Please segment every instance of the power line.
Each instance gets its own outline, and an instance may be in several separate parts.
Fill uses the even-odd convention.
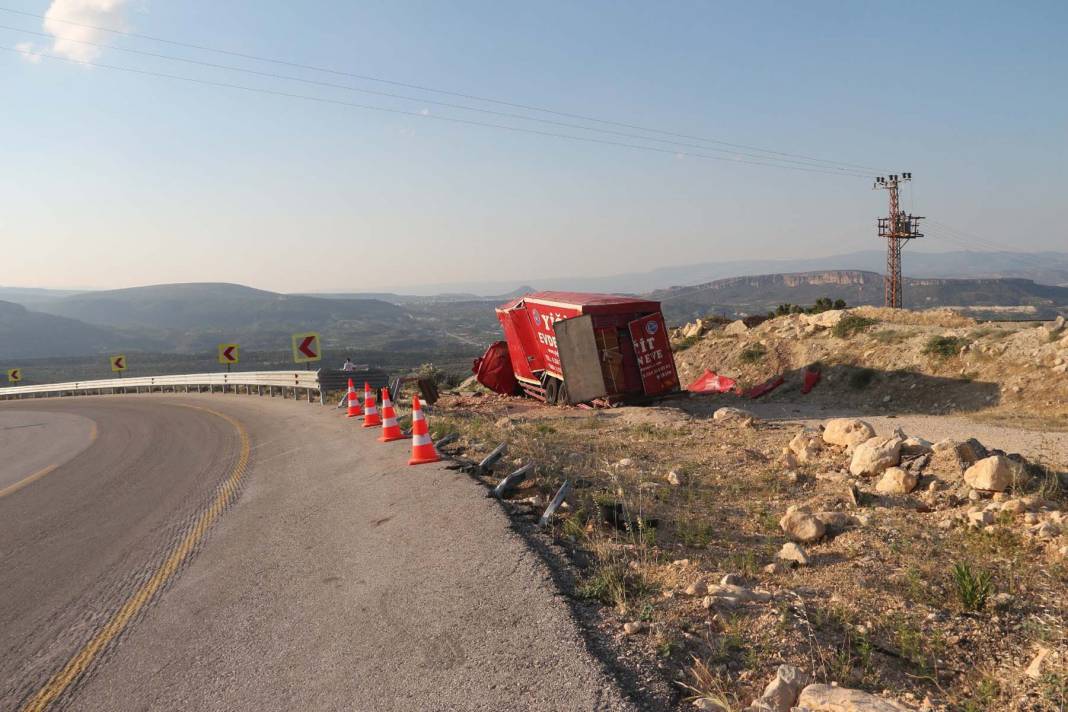
[[[55,17],[51,17],[0,6],[0,11],[23,16],[66,24],[129,37],[268,63],[369,81],[521,109],[646,132],[767,154],[767,160],[775,160],[773,156],[778,156],[815,162],[823,164],[880,173],[886,171],[868,166],[825,159],[794,153],[784,152],[643,126],[580,114],[554,110],[546,108],[404,82],[296,62],[266,57],[110,28]]]
[[[355,87],[348,85],[321,81],[186,58],[53,35],[0,24],[0,29],[51,39],[55,39],[128,53],[211,68],[237,72],[263,77],[297,82],[320,87],[332,88],[450,108],[527,121],[645,141],[649,141],[702,150],[710,150],[729,155],[736,155],[761,160],[819,168],[859,177],[871,177],[856,170],[831,166],[823,166],[791,159],[773,159],[766,156],[652,137],[571,123],[476,107],[387,92]]]
[[[36,56],[83,66],[126,72],[151,77],[170,79],[209,86],[335,105],[460,124],[543,136],[633,149],[663,154],[782,169],[842,176],[850,174],[818,168],[771,163],[653,147],[585,136],[578,136],[534,129],[419,112],[331,99],[327,98],[202,79],[166,73],[72,59],[40,52]],[[18,54],[24,54],[20,50],[10,47],[0,47],[1,50]]]

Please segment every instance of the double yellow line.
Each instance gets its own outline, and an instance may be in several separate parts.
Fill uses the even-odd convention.
[[[62,670],[56,674],[35,694],[23,708],[23,712],[39,712],[44,710],[54,701],[82,674],[87,670],[97,656],[123,631],[126,626],[179,569],[223,510],[231,503],[236,495],[238,485],[246,470],[250,453],[250,441],[244,426],[237,420],[225,414],[206,408],[180,404],[210,413],[227,421],[237,430],[240,440],[240,456],[229,476],[223,483],[211,504],[198,518],[192,528],[175,547],[147,582],[143,584],[93,638],[69,660]]]

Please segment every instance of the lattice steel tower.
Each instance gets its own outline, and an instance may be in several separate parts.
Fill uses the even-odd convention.
[[[906,241],[923,236],[918,229],[922,217],[904,213],[900,210],[899,197],[899,183],[911,181],[911,173],[905,173],[876,177],[873,189],[883,188],[889,191],[889,217],[878,219],[878,236],[887,239],[887,265],[884,285],[885,293],[885,307],[900,308],[902,303],[901,250]]]

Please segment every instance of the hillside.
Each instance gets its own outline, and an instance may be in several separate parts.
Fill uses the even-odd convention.
[[[302,331],[320,331],[326,351],[404,353],[400,360],[406,363],[417,356],[422,361],[469,358],[496,336],[495,302],[431,301],[402,306],[371,298],[325,298],[282,294],[231,284],[208,283],[161,285],[83,293],[54,298],[30,308],[9,303],[3,352],[9,358],[53,358],[59,356],[87,356],[106,350],[125,348],[180,354],[212,352],[219,342],[238,342],[246,350],[287,351],[291,334]]]
[[[145,335],[135,335],[111,328],[90,325],[72,319],[30,311],[18,304],[0,301],[0,358],[5,360],[34,358],[45,354],[60,357],[68,357],[130,349],[143,349],[162,348],[162,344]]]
[[[851,305],[876,305],[884,302],[884,278],[880,273],[852,270],[834,270],[813,272],[763,275],[729,278],[698,285],[654,291],[649,296],[662,302],[669,321],[681,321],[714,313],[730,315],[765,313],[782,303],[809,304],[821,297],[844,300]],[[905,277],[904,282],[905,306],[911,308],[988,305],[1005,306],[1031,305],[1049,311],[1068,303],[1068,288],[1043,285],[1024,279],[920,279]]]

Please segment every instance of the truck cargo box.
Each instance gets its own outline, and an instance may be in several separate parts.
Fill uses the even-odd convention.
[[[599,400],[614,402],[675,391],[680,386],[659,301],[613,295],[566,292],[538,292],[514,299],[496,309],[506,339],[509,356],[517,381],[526,393],[550,402],[578,403]]]

